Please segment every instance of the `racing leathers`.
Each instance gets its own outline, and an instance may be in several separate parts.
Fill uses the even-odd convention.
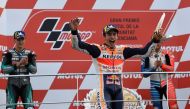
[[[100,74],[100,82],[99,86],[100,90],[100,97],[101,97],[103,97],[103,100],[100,98],[100,101],[104,101],[106,101],[106,103],[102,102],[100,102],[100,105],[103,109],[122,109],[123,107],[123,102],[109,102],[112,100],[123,100],[122,83],[121,73],[122,73],[123,66],[125,59],[132,57],[139,57],[148,55],[155,47],[156,45],[159,41],[154,39],[147,44],[144,48],[131,48],[121,45],[116,45],[114,50],[107,47],[106,44],[101,45],[95,44],[89,44],[85,42],[81,41],[81,39],[79,35],[77,30],[73,30],[71,31],[72,35],[72,47],[77,50],[81,51],[88,54],[92,56],[93,63],[97,72]]]
[[[1,68],[3,72],[3,73],[11,75],[29,75],[29,73],[35,74],[37,72],[36,61],[36,55],[34,51],[24,49],[20,51],[16,51],[16,49],[14,48],[3,52],[3,58]],[[24,76],[20,77],[9,77],[8,80],[7,89],[6,87],[7,104],[6,108],[9,109],[16,109],[16,103],[18,102],[18,98],[21,97],[22,102],[25,103],[32,103],[32,89],[30,81],[30,77],[27,77]],[[17,67],[14,63],[19,62],[19,61],[24,58],[28,58],[28,64],[26,65],[21,65]],[[33,105],[31,104],[24,104],[24,108],[27,109],[33,109]]]
[[[175,89],[170,76],[172,75],[170,74],[157,74],[151,73],[153,74],[143,74],[144,77],[149,77],[150,75],[150,80],[151,88],[150,93],[151,91],[151,97],[153,104],[154,108],[159,109],[163,109],[162,104],[162,102],[163,94],[166,98],[171,99],[176,99],[176,96]],[[155,52],[155,51],[151,53],[149,57],[142,58],[141,71],[144,72],[173,72],[174,70],[174,56],[170,51],[164,50],[160,50],[159,52]],[[176,100],[172,100],[168,102],[170,109],[177,109],[173,107],[177,107],[177,102]],[[161,67],[157,67],[156,69],[155,62],[157,61],[161,61],[162,63]]]

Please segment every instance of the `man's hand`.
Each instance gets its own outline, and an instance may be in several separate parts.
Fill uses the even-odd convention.
[[[155,64],[156,69],[157,68],[162,66],[162,61],[158,60],[160,61],[155,61],[154,66]]]
[[[20,66],[20,60],[19,62],[14,61],[13,60],[12,65],[18,67]]]
[[[163,37],[163,33],[162,35],[160,31],[155,31],[157,32],[154,32],[153,36],[151,37],[157,41],[160,41]]]
[[[27,58],[23,58],[20,60],[20,64],[23,65],[27,65],[28,63],[28,58],[26,57]]]
[[[76,18],[72,20],[71,20],[70,24],[71,30],[77,30],[77,29],[79,25],[79,20],[80,19]]]

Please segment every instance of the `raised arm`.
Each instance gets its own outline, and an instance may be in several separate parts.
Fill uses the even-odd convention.
[[[79,19],[75,19],[70,22],[70,23],[72,38],[72,47],[77,50],[81,51],[90,55],[94,58],[97,58],[100,54],[100,49],[95,45],[86,43],[86,42],[81,41],[81,39],[77,29],[79,24]]]
[[[140,58],[145,57],[149,56],[149,55],[153,49],[155,49],[156,44],[159,43],[162,37],[162,36],[159,32],[155,32],[153,36],[153,39],[149,42],[148,42],[144,48],[130,48],[128,47],[124,49],[123,54],[125,58],[126,59],[132,57],[142,57]]]

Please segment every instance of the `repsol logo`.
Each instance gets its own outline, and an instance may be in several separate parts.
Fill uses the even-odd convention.
[[[122,56],[120,55],[104,55],[101,57],[105,58],[112,59],[122,59]]]

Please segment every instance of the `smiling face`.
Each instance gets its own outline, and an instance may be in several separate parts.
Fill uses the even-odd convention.
[[[116,42],[118,38],[118,33],[114,31],[111,31],[105,34],[105,42],[109,43],[113,43],[112,44]]]
[[[103,35],[105,39],[104,40],[104,44],[108,46],[109,48],[114,49],[115,47],[115,42],[117,41],[118,37],[119,30],[118,30],[116,26],[110,24],[110,25],[105,26],[103,30]]]

